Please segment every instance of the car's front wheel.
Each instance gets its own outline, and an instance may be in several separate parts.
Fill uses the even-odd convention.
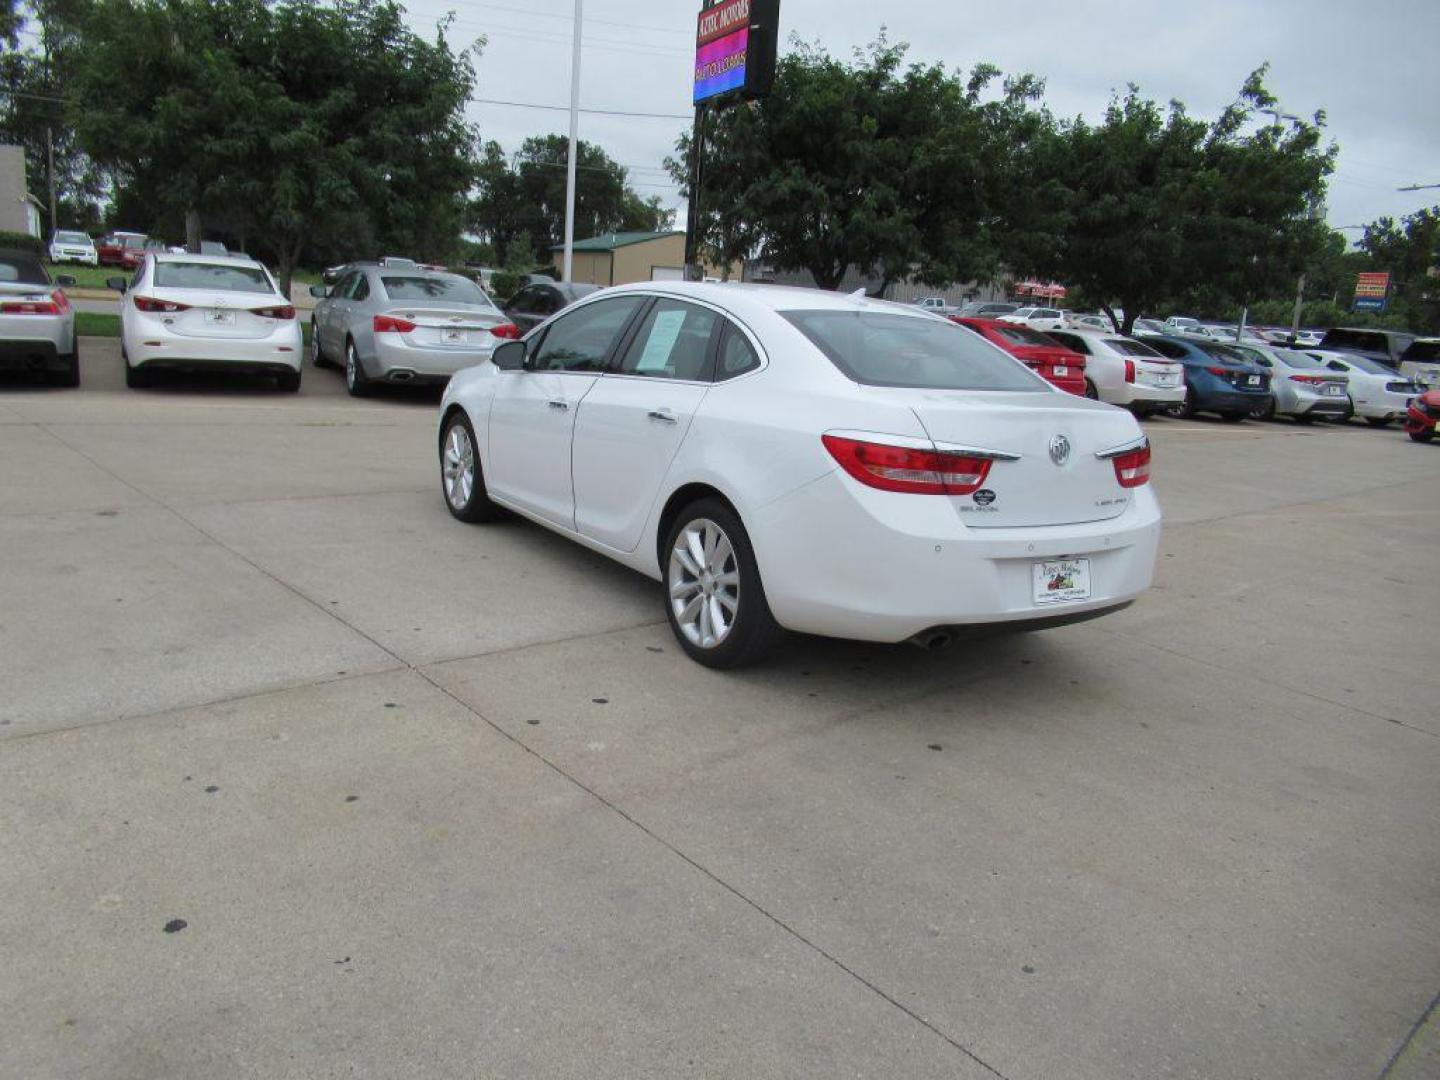
[[[321,343],[317,326],[312,319],[311,328],[311,338],[310,353],[312,365],[317,368],[327,367],[331,364],[325,356]]]
[[[473,429],[465,413],[457,410],[447,424],[442,435],[440,453],[442,492],[451,515],[465,523],[479,523],[497,520],[504,515],[503,509],[489,499]]]
[[[681,646],[691,658],[711,668],[728,669],[752,664],[771,654],[784,637],[784,630],[775,622],[767,601],[750,540],[737,514],[718,497],[700,500],[681,511],[670,528],[664,545],[667,618]]]

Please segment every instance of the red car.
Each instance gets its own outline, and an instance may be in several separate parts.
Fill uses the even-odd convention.
[[[1440,390],[1431,390],[1411,400],[1403,425],[1404,429],[1411,439],[1417,442],[1429,442],[1435,437],[1437,425],[1440,420]]]
[[[140,233],[118,231],[104,236],[96,245],[99,265],[127,266],[126,259],[127,252],[143,249],[147,235]]]
[[[1078,396],[1085,396],[1085,358],[1044,334],[1024,326],[990,319],[962,317],[951,317],[953,321],[977,333],[1023,362],[1052,385]]]

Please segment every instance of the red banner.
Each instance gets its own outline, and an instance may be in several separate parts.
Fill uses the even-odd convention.
[[[704,10],[699,15],[697,34],[697,46],[701,46],[742,29],[748,28],[751,16],[751,0],[724,0],[726,1]]]
[[[1386,273],[1362,273],[1358,275],[1355,294],[1356,298],[1385,298],[1388,294],[1390,274]]]

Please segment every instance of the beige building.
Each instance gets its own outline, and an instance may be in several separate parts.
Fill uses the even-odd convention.
[[[655,280],[679,280],[683,278],[685,262],[685,234],[681,232],[632,232],[608,234],[575,242],[573,250],[573,280],[578,283],[594,284],[602,287]],[[564,249],[562,244],[552,248],[557,279],[563,271]]]
[[[22,147],[10,145],[0,145],[0,231],[29,234],[36,237],[40,236],[40,222],[39,205],[29,193],[27,188],[25,156]]]

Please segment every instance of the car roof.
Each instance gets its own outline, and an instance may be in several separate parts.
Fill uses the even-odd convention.
[[[634,292],[711,302],[740,314],[751,312],[781,313],[792,311],[880,312],[933,321],[950,322],[944,317],[924,310],[911,303],[898,303],[838,292],[801,287],[742,283],[643,282],[604,289],[598,295],[606,297]]]
[[[151,257],[159,264],[183,263],[244,268],[264,268],[258,261],[248,257],[195,254],[182,254],[163,252],[151,252]]]

